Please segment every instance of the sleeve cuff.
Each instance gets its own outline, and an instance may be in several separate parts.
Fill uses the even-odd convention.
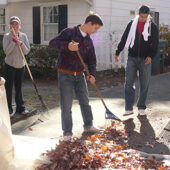
[[[151,57],[153,59],[155,55],[153,54],[149,54],[148,57]]]
[[[115,54],[117,55],[115,56],[119,56],[120,53],[117,49]]]
[[[94,76],[95,78],[96,74],[96,70],[91,71],[93,70],[89,70],[90,75]]]

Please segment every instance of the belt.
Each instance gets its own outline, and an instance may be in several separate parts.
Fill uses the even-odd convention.
[[[83,74],[83,71],[79,72],[74,72],[69,70],[61,69],[59,67],[58,72],[61,72],[69,74],[76,76]]]

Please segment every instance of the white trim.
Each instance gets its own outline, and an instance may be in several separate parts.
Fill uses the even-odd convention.
[[[86,0],[86,1],[92,8],[93,4],[93,0]]]

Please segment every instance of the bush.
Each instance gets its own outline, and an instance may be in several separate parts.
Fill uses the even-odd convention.
[[[160,29],[160,39],[163,40],[167,40],[168,42],[167,47],[167,51],[165,52],[166,54],[165,60],[165,64],[166,66],[170,65],[170,31],[167,26],[161,26]]]
[[[26,57],[30,67],[32,73],[35,78],[39,78],[52,79],[57,78],[57,70],[56,65],[59,52],[56,50],[49,48],[49,46],[35,45],[31,45],[31,49],[30,53]],[[28,77],[29,76],[27,72],[26,77]]]

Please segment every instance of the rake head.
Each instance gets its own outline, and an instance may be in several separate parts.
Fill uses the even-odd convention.
[[[106,107],[105,118],[106,119],[111,119],[116,120],[121,122],[123,120],[121,120],[107,108]]]

